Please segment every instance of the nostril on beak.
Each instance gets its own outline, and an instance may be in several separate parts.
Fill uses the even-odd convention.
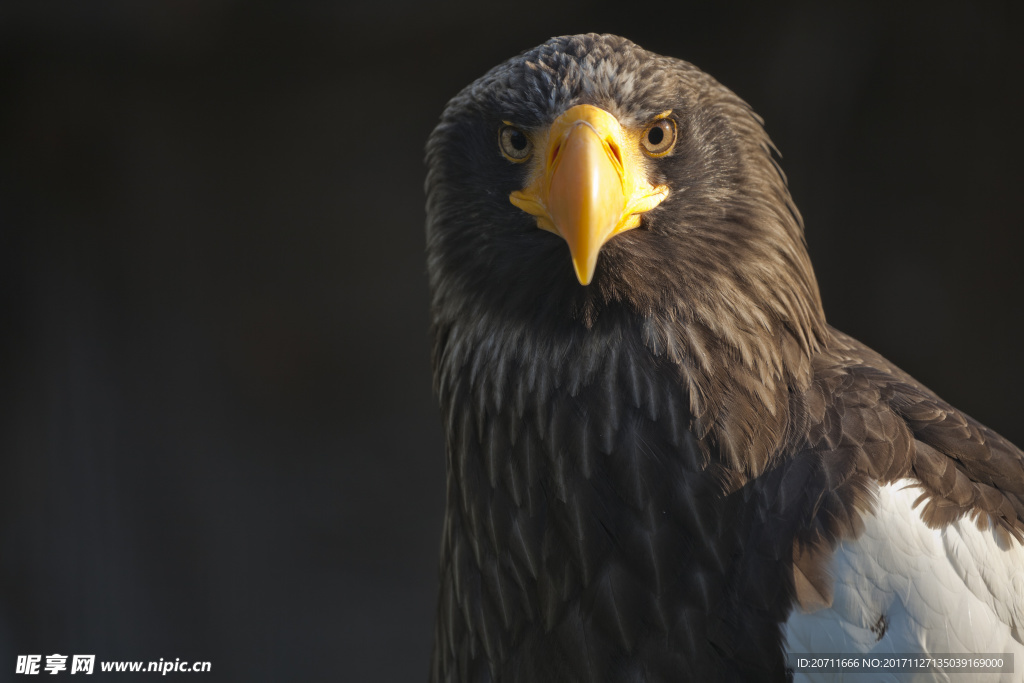
[[[610,137],[606,139],[606,143],[608,147],[615,159],[617,164],[621,167],[623,165],[620,148],[613,138]]]
[[[555,145],[552,149],[550,157],[548,160],[548,164],[549,166],[554,163],[558,156],[561,149],[561,142]]]

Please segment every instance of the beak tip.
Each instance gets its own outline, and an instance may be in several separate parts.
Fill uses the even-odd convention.
[[[587,286],[592,282],[594,273],[596,269],[596,257],[587,263],[582,263],[573,258],[574,271],[579,282],[583,286]]]

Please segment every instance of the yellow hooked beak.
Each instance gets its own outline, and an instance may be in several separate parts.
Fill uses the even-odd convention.
[[[527,187],[509,194],[511,203],[536,218],[538,227],[560,235],[568,244],[575,272],[580,283],[586,286],[592,281],[600,248],[613,236],[639,226],[641,214],[655,207],[667,197],[669,190],[666,185],[654,186],[645,178],[643,156],[639,149],[639,134],[626,131],[611,113],[590,105],[576,105],[556,119],[544,136],[537,140],[533,174]]]

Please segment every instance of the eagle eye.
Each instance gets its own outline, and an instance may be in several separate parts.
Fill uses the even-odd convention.
[[[528,159],[532,152],[532,143],[526,133],[511,125],[505,124],[499,130],[499,146],[502,153],[508,160],[516,163],[520,163]]]
[[[651,157],[661,157],[667,155],[672,149],[676,140],[676,123],[670,118],[663,118],[656,121],[645,129],[641,137],[643,147],[646,154]]]

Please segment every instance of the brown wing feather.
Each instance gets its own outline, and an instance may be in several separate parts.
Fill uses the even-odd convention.
[[[810,523],[796,538],[794,549],[794,581],[800,606],[809,610],[831,603],[831,582],[824,567],[838,539],[858,536],[860,515],[871,511],[873,483],[886,484],[905,478],[919,482],[922,492],[918,500],[925,523],[937,529],[968,516],[982,528],[994,527],[1007,543],[1010,537],[1024,543],[1024,453],[1002,437],[938,398],[935,394],[875,352],[844,334],[834,331],[830,345],[814,358],[814,381],[804,400],[808,421],[807,442],[795,462],[814,454],[820,463],[827,481]]]

